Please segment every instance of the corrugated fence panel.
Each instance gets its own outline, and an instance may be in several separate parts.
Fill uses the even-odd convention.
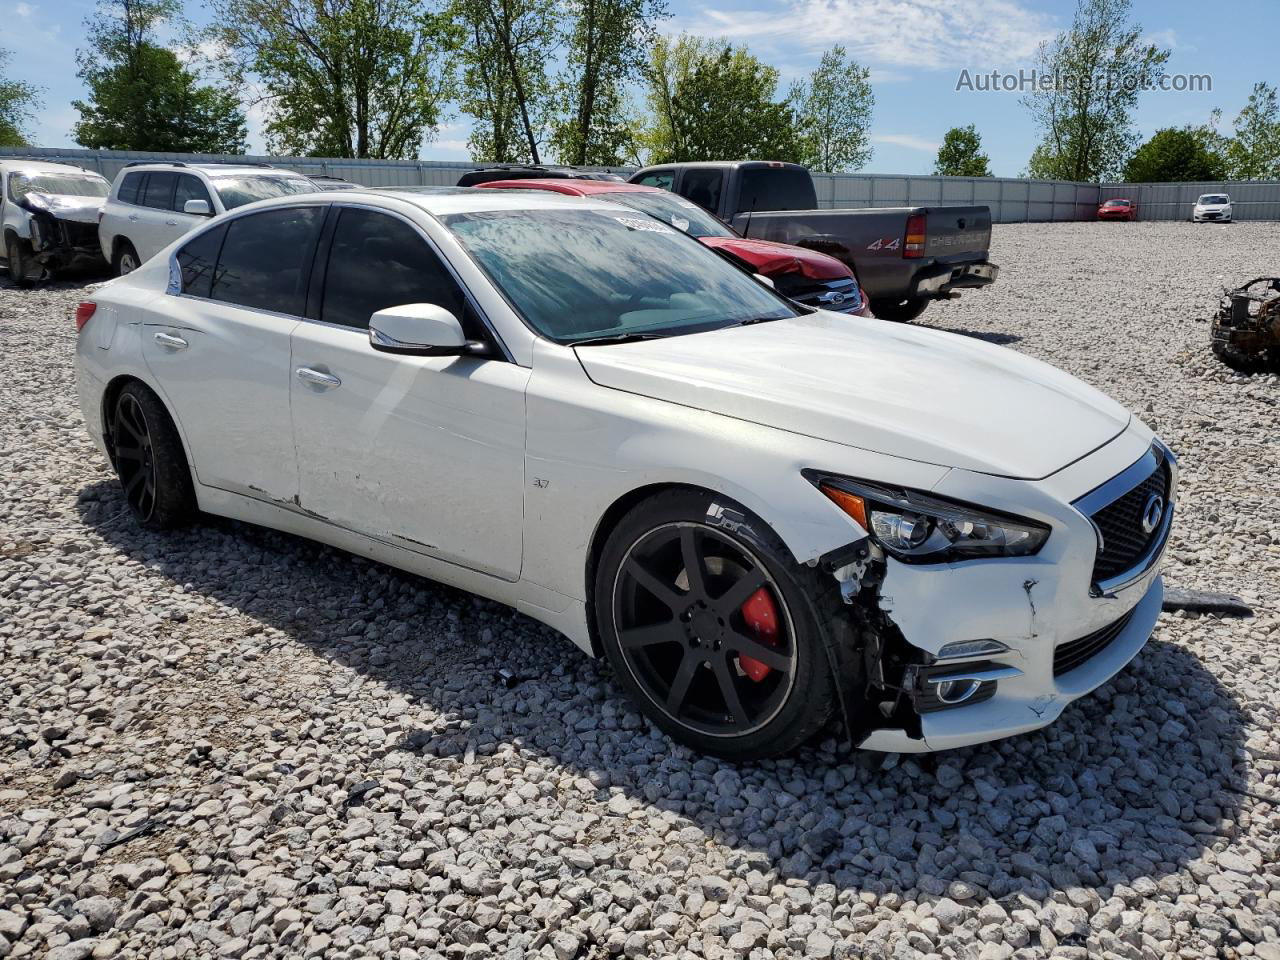
[[[1114,197],[1126,197],[1137,201],[1139,220],[1187,220],[1198,195],[1222,191],[1232,196],[1234,217],[1239,220],[1280,220],[1280,181],[1162,184],[1078,183],[1011,178],[980,178],[859,174],[813,174],[820,208],[880,207],[914,205],[984,204],[990,207],[993,222],[1093,220],[1098,203]],[[83,166],[112,180],[127,163],[156,161],[262,163],[312,175],[334,176],[369,186],[416,185],[453,185],[461,174],[482,165],[464,162],[158,153],[32,147],[28,148],[0,148],[0,157],[26,157]],[[625,176],[632,168],[610,168]]]

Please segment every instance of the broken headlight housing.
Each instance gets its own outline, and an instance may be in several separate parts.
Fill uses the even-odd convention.
[[[1036,521],[975,507],[906,488],[887,487],[862,481],[805,472],[808,479],[867,532],[875,543],[899,560],[916,563],[935,563],[986,557],[1015,557],[1035,555],[1049,537],[1049,527]]]

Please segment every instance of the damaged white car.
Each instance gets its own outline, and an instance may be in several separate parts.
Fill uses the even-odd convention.
[[[25,287],[64,270],[105,267],[98,241],[98,217],[110,188],[109,181],[95,173],[65,164],[25,160],[0,160],[0,247],[11,278],[17,285]]]
[[[1177,462],[1146,426],[1101,393],[1043,362],[970,338],[798,306],[667,225],[610,203],[529,192],[436,194],[366,190],[266,200],[215,219],[96,294],[78,310],[78,386],[86,424],[114,466],[135,519],[153,530],[177,525],[201,510],[300,534],[505,602],[564,633],[590,655],[606,657],[634,702],[677,741],[739,761],[790,751],[838,718],[862,748],[924,752],[1006,737],[1041,727],[1125,666],[1149,638],[1162,602],[1160,562],[1173,518]]]

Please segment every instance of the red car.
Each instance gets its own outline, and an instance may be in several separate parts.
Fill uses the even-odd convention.
[[[1114,198],[1106,201],[1097,208],[1097,220],[1120,220],[1131,221],[1136,220],[1136,203],[1130,199],[1120,198]]]
[[[869,306],[849,268],[839,260],[819,252],[791,245],[742,237],[720,219],[692,202],[659,188],[621,182],[568,179],[519,179],[492,181],[476,184],[474,188],[539,190],[583,197],[602,197],[654,217],[679,229],[735,261],[740,266],[770,279],[779,293],[808,306],[871,317]]]

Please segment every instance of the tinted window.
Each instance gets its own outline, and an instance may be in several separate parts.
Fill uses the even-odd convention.
[[[122,202],[133,204],[138,203],[140,190],[147,175],[143,173],[127,173],[122,181],[118,194],[118,199]]]
[[[467,326],[465,300],[455,281],[425,240],[408,224],[394,217],[370,211],[350,208],[341,211],[329,255],[320,319],[325,321],[363,329],[367,327],[371,314],[386,307],[414,303],[431,303],[447,308]],[[474,329],[465,330],[469,338],[478,338],[479,333]]]
[[[304,313],[306,284],[315,238],[325,210],[321,206],[265,211],[231,221],[222,248],[211,292],[212,298],[241,305],[293,315]]]
[[[809,173],[802,168],[746,168],[741,171],[741,185],[737,212],[776,210],[811,210],[817,207],[816,193]]]
[[[178,212],[183,212],[186,200],[203,200],[209,204],[211,212],[213,208],[208,192],[203,183],[198,177],[188,174],[178,176],[173,203],[173,209]]]
[[[446,216],[445,223],[531,327],[550,339],[567,344],[590,338],[628,334],[675,335],[726,326],[745,321],[797,316],[794,306],[688,236],[645,215],[619,208],[617,212],[557,209],[478,212]]]
[[[227,210],[259,200],[289,195],[317,192],[317,187],[304,177],[296,176],[246,175],[248,176],[219,177],[214,180],[214,187]]]
[[[228,226],[224,224],[198,236],[181,248],[176,255],[182,274],[182,293],[208,298],[210,296],[215,264]]]
[[[141,205],[152,208],[163,209],[171,209],[172,194],[177,177],[174,173],[153,172],[149,175],[140,199]]]
[[[633,182],[643,185],[655,187],[665,190],[671,190],[673,185],[674,174],[670,172],[662,172],[648,174]]]
[[[724,175],[720,170],[692,169],[685,172],[678,192],[694,203],[709,210],[713,211],[718,210]]]
[[[645,192],[620,192],[603,194],[601,198],[644,212],[694,237],[734,237],[735,233],[708,211],[674,194]]]

